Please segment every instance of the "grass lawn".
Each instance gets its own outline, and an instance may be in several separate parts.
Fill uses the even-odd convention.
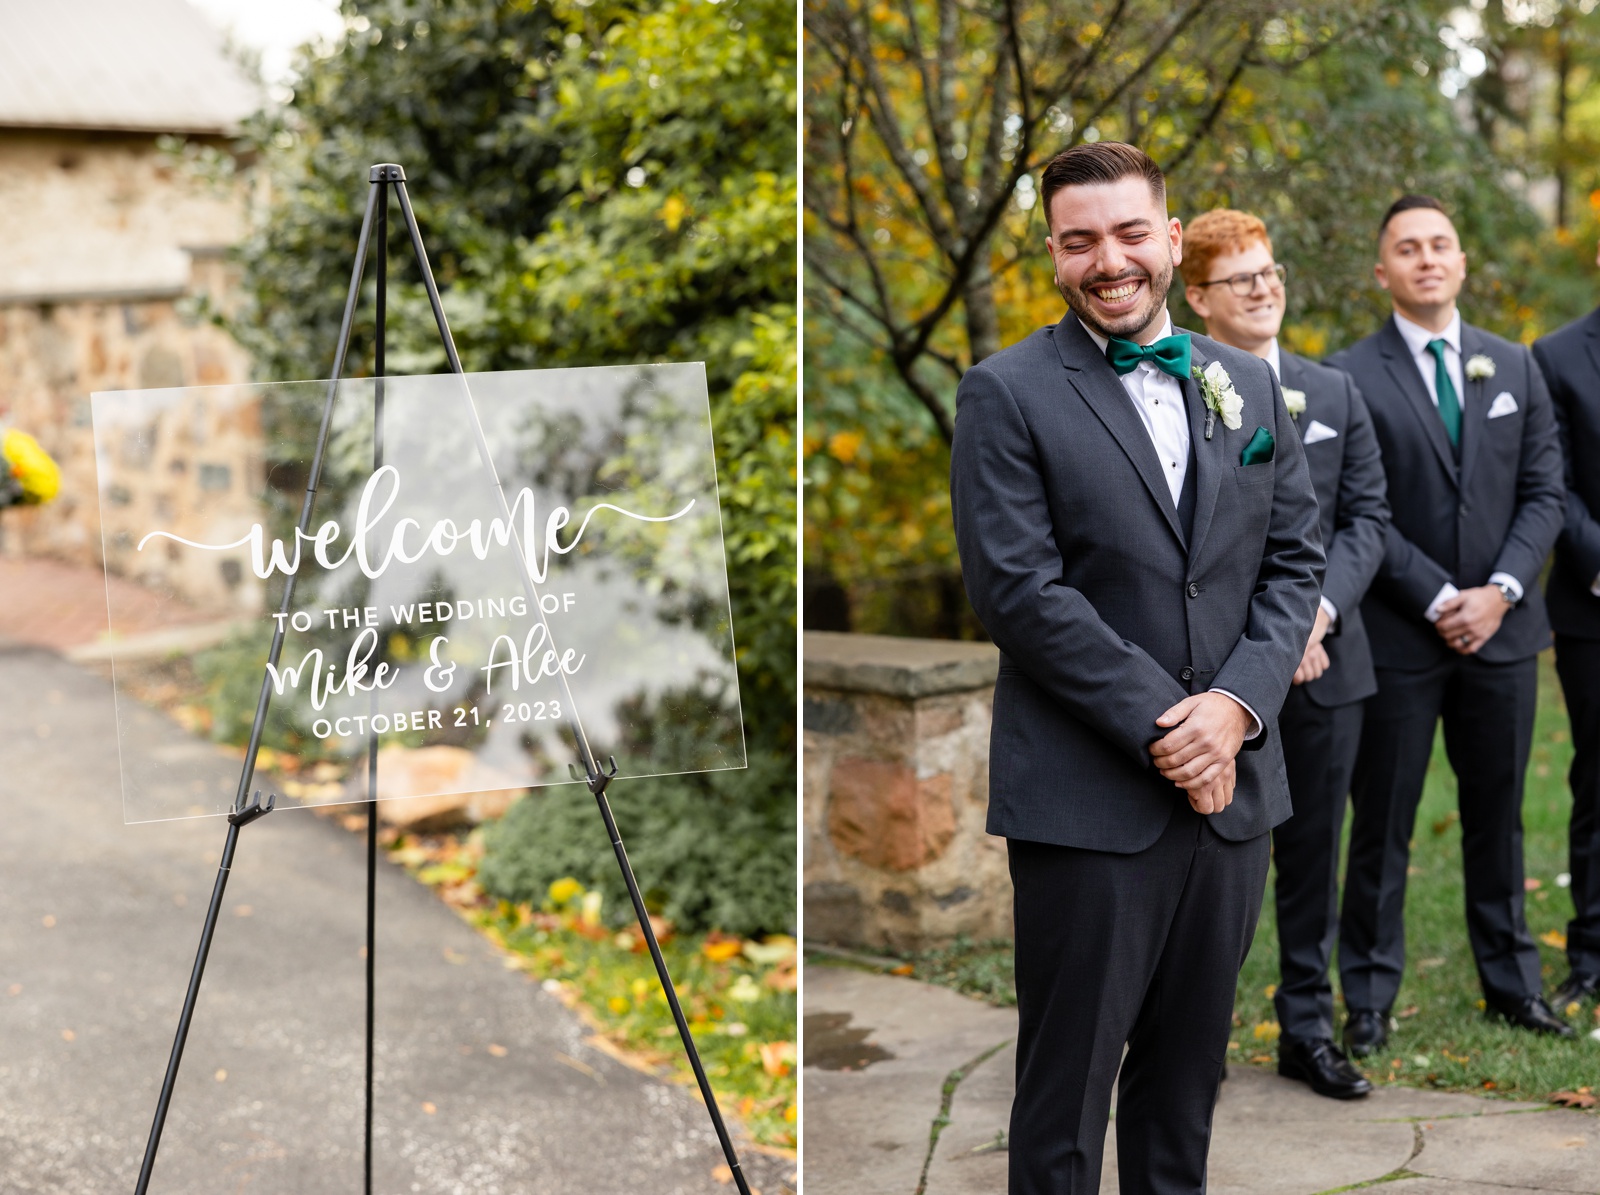
[[[1408,970],[1394,1010],[1400,1027],[1391,1033],[1388,1049],[1363,1061],[1363,1070],[1376,1081],[1489,1092],[1538,1101],[1557,1091],[1600,1087],[1600,1043],[1587,1035],[1600,1024],[1590,1007],[1569,1018],[1581,1035],[1574,1041],[1552,1041],[1486,1018],[1465,928],[1459,822],[1456,813],[1456,782],[1437,741],[1415,832],[1406,913]],[[1571,801],[1565,777],[1573,754],[1568,721],[1549,651],[1540,660],[1540,697],[1524,804],[1526,874],[1531,885],[1526,904],[1528,923],[1540,945],[1546,990],[1566,976],[1563,932],[1573,909],[1567,892],[1555,882],[1567,869],[1567,824]],[[1278,1028],[1270,996],[1279,977],[1275,916],[1269,887],[1255,939],[1240,979],[1230,1057],[1237,1064],[1275,1066]],[[906,958],[913,975],[1000,1004],[1015,1003],[1009,942],[961,943]]]

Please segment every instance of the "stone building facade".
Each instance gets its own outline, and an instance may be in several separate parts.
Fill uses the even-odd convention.
[[[0,551],[98,564],[103,554],[90,407],[92,391],[236,383],[249,379],[249,360],[230,336],[200,316],[203,297],[222,310],[231,307],[237,283],[226,253],[247,231],[250,195],[238,172],[197,170],[195,148],[210,150],[214,163],[231,164],[230,137],[261,101],[254,86],[224,55],[218,36],[184,0],[143,0],[137,5],[101,0],[54,0],[48,5],[7,5],[6,37],[0,40],[0,356],[0,420],[34,435],[63,467],[63,490],[55,502],[38,509],[11,509],[0,516]],[[247,499],[252,465],[227,438],[197,427],[193,452],[163,478],[161,499],[177,510],[205,510]],[[220,576],[194,579],[184,596],[200,607],[229,612],[254,599]]]

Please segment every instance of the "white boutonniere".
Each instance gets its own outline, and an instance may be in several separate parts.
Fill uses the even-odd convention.
[[[1237,430],[1241,425],[1242,399],[1235,390],[1230,377],[1220,362],[1214,361],[1202,368],[1197,364],[1192,367],[1193,374],[1201,390],[1203,399],[1208,410],[1204,432],[1205,439],[1209,441],[1213,434],[1215,418],[1220,415],[1226,429]]]
[[[1282,392],[1286,408],[1292,417],[1297,418],[1306,410],[1306,395],[1304,391],[1283,386]]]
[[[1493,359],[1486,355],[1478,354],[1473,356],[1466,362],[1464,371],[1466,377],[1470,380],[1480,380],[1490,378],[1496,375],[1496,365]]]

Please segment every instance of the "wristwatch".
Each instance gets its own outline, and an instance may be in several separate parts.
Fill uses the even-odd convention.
[[[1502,581],[1498,581],[1492,583],[1499,592],[1508,606],[1514,607],[1517,603],[1516,597],[1510,585]]]

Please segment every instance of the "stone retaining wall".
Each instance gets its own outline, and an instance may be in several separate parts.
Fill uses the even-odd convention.
[[[906,950],[942,943],[960,934],[979,940],[1011,935],[1011,892],[1003,841],[985,834],[989,729],[998,654],[993,645],[808,631],[804,638],[804,894],[807,938],[834,944]]]

